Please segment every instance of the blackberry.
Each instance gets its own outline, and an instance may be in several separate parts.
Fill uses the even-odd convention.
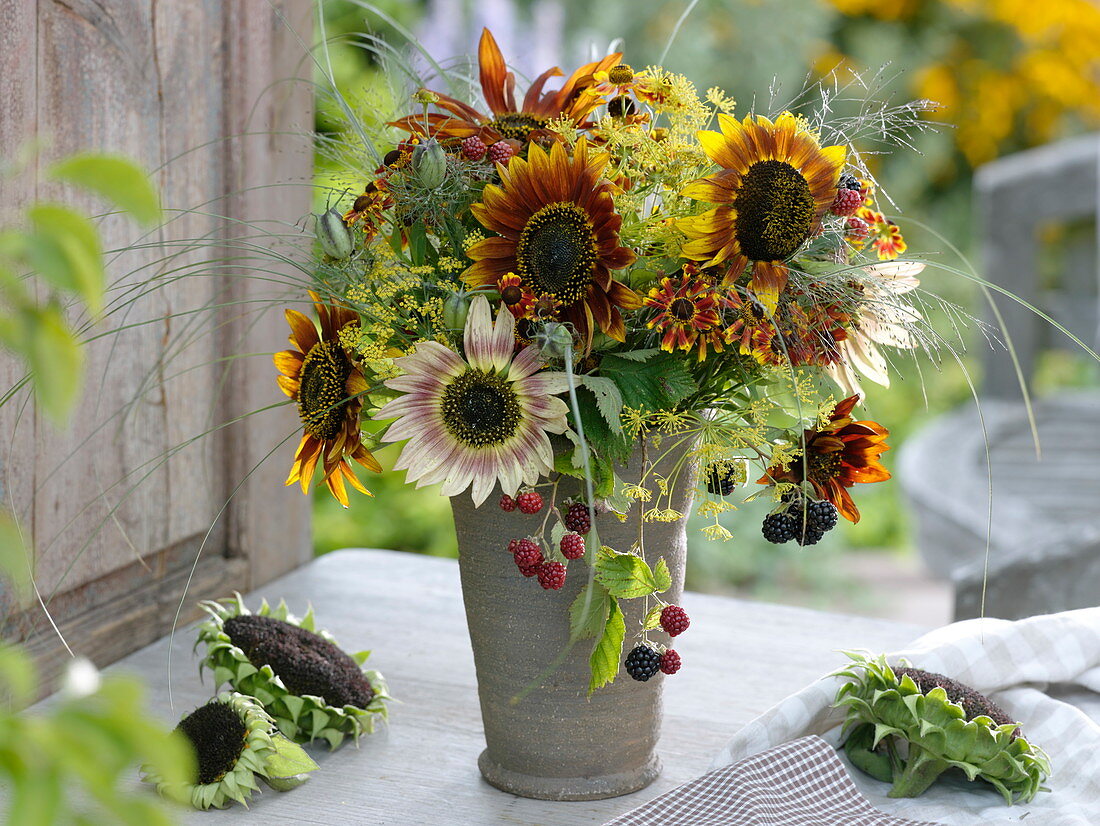
[[[808,503],[806,507],[808,526],[822,533],[828,532],[836,526],[838,519],[838,510],[828,499]]]
[[[571,560],[577,559],[583,556],[585,552],[585,541],[579,534],[569,533],[563,536],[560,542],[560,549],[565,558]]]
[[[681,667],[681,659],[679,654],[674,650],[668,648],[660,658],[660,669],[664,674],[669,675],[677,673]]]
[[[569,507],[563,520],[566,528],[572,532],[584,535],[590,531],[591,527],[591,521],[588,506],[581,502],[574,502]]]
[[[840,176],[837,188],[842,189],[854,190],[859,191],[861,188],[859,181],[855,176],[849,173],[845,173]]]
[[[706,488],[708,493],[712,495],[730,496],[735,488],[735,484],[731,477],[732,469],[727,466],[722,466],[717,463],[713,463],[706,468]]]
[[[532,515],[538,512],[542,509],[544,503],[541,495],[536,491],[525,491],[517,496],[515,500],[516,504],[521,512],[527,515]]]
[[[633,648],[626,658],[624,663],[627,673],[634,679],[638,681],[647,681],[660,670],[661,656],[656,650],[645,644],[639,644]]]
[[[837,193],[830,207],[830,211],[835,215],[843,217],[854,215],[860,208],[863,204],[863,198],[859,191],[841,188],[837,190]]]
[[[663,630],[673,637],[677,636],[687,630],[690,624],[690,619],[682,607],[675,605],[668,605],[661,610],[660,619],[660,624]]]
[[[794,519],[786,513],[781,512],[770,514],[764,518],[762,526],[762,533],[765,539],[774,544],[782,544],[796,537],[796,524]]]
[[[564,586],[567,573],[567,569],[565,565],[556,561],[546,561],[538,566],[536,573],[538,581],[542,588],[549,590],[559,590]]]
[[[534,574],[534,571],[544,560],[543,554],[537,543],[528,538],[519,541],[513,553],[515,562],[517,566],[525,576],[530,576]],[[532,570],[532,573],[526,573],[528,569]]]
[[[499,501],[499,507],[506,512],[511,512],[515,510],[517,506],[516,501],[508,494],[503,494]]]
[[[805,532],[800,535],[796,535],[796,540],[800,546],[816,545],[823,537],[823,532],[813,529],[807,526]]]

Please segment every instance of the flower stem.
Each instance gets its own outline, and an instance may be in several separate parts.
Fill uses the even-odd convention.
[[[925,791],[948,766],[946,761],[933,757],[926,751],[914,743],[910,743],[908,760],[903,771],[897,775],[888,796],[892,798],[908,798],[917,797]]]

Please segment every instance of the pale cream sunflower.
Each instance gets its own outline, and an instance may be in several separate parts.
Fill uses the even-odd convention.
[[[483,503],[498,481],[503,492],[513,494],[522,483],[532,484],[552,470],[553,456],[548,433],[565,433],[567,406],[557,395],[567,390],[567,375],[559,372],[539,372],[544,363],[536,347],[528,346],[515,355],[514,317],[503,308],[494,322],[488,301],[480,295],[472,301],[464,332],[465,358],[434,340],[420,343],[412,354],[394,360],[405,375],[386,381],[386,386],[403,394],[378,411],[375,420],[396,419],[385,435],[391,441],[407,440],[394,467],[408,470],[407,478],[420,486],[442,483],[442,495],[454,496],[471,487],[475,505]]]

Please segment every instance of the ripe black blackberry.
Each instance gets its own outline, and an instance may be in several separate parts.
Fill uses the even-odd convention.
[[[860,190],[861,188],[859,181],[855,176],[849,173],[845,173],[840,176],[837,188],[839,189]]]
[[[800,526],[795,537],[796,542],[801,546],[816,545],[823,537],[825,533],[806,526],[804,533]]]
[[[588,507],[585,503],[579,502],[574,502],[569,507],[563,520],[566,528],[571,531],[585,536],[591,529],[591,520]]]
[[[774,544],[782,544],[796,537],[796,521],[787,513],[781,512],[770,514],[764,518],[762,526],[762,533],[765,539]]]
[[[836,526],[838,519],[838,510],[828,499],[807,503],[806,508],[807,521],[810,526],[822,533],[826,533]]]
[[[730,496],[734,490],[736,484],[730,477],[732,470],[729,466],[712,463],[706,468],[706,489],[711,495]]]
[[[627,672],[632,678],[638,681],[646,681],[659,671],[661,663],[661,655],[655,650],[646,644],[639,644],[633,648],[627,656],[624,664]]]

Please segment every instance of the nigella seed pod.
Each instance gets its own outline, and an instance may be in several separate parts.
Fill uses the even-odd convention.
[[[469,310],[469,304],[465,296],[458,293],[452,293],[444,300],[443,313],[443,322],[448,329],[455,330],[464,330]]]
[[[537,335],[536,339],[544,358],[565,359],[573,344],[573,336],[569,329],[563,324],[558,322],[548,322]]]
[[[433,138],[415,147],[412,157],[412,168],[420,182],[426,189],[435,190],[443,181],[446,169],[446,157],[442,146]]]
[[[353,251],[353,242],[351,234],[341,214],[331,207],[324,213],[318,216],[316,232],[318,240],[324,253],[334,259],[339,260],[347,259]]]

